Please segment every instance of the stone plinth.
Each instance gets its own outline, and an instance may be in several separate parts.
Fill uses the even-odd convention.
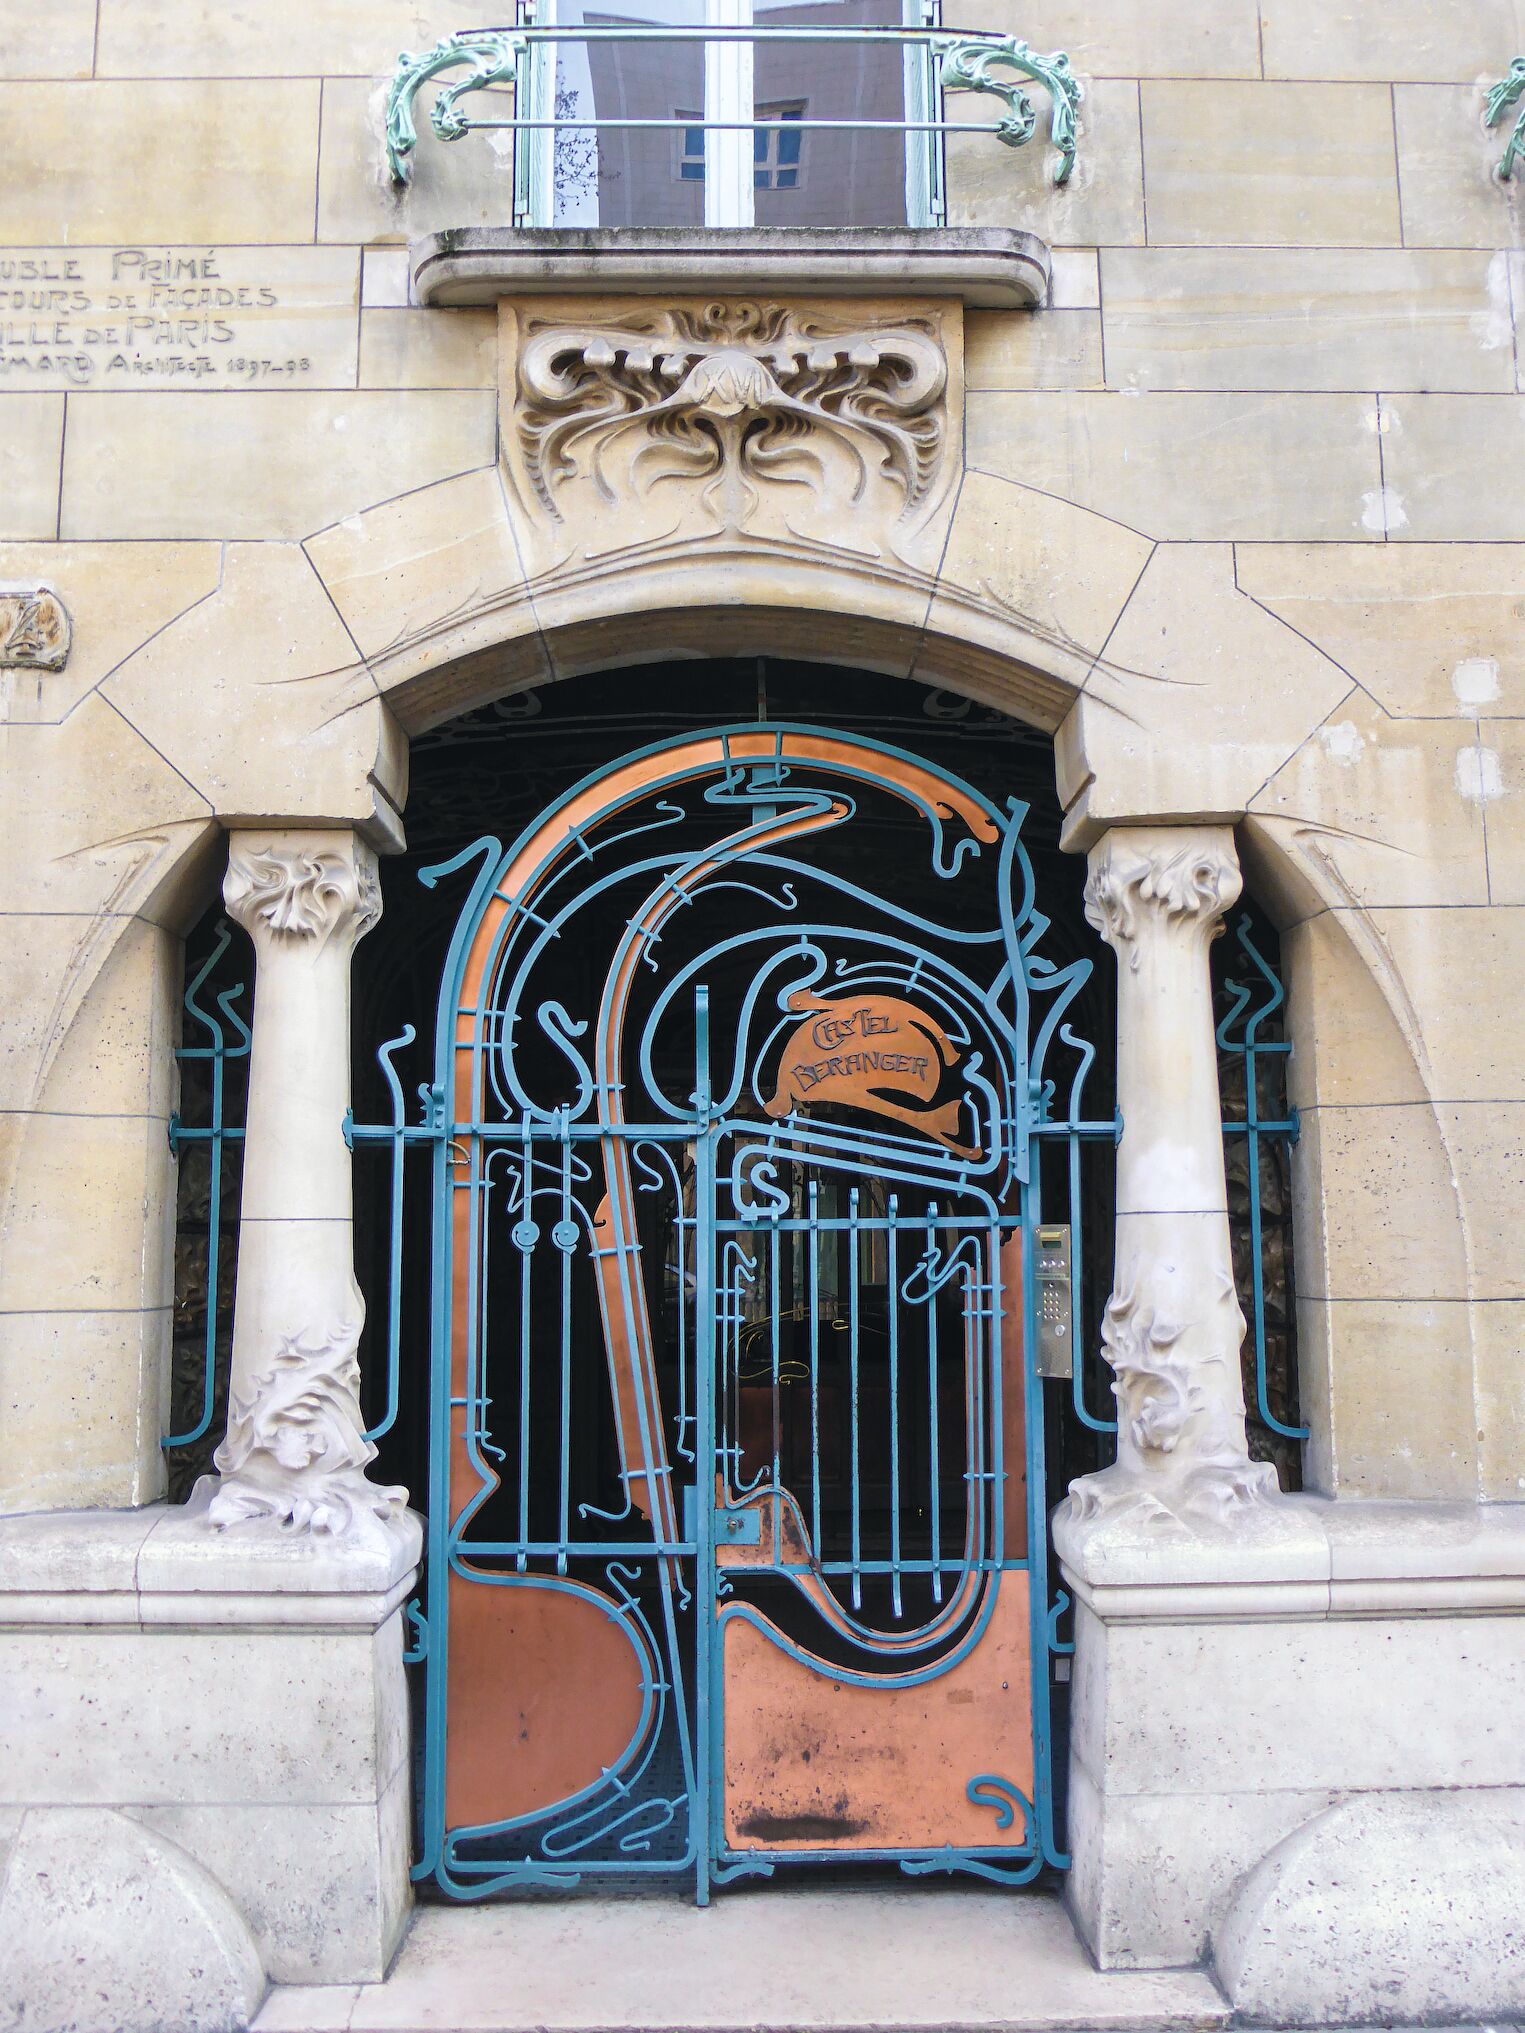
[[[1474,1896],[1479,1857],[1507,1851],[1510,1831],[1525,1826],[1525,1748],[1518,1726],[1525,1683],[1525,1506],[1343,1505],[1299,1496],[1240,1514],[1232,1529],[1168,1538],[1137,1517],[1087,1522],[1062,1509],[1054,1531],[1065,1583],[1077,1602],[1070,1802],[1070,1909],[1102,1968],[1165,1968],[1213,1956],[1233,2006],[1254,2022],[1511,2017],[1525,1996],[1501,1900]],[[1368,1824],[1425,1858],[1405,1897],[1401,1962],[1394,1964],[1391,1903],[1369,1896],[1370,1871],[1351,1869],[1352,1844]],[[1340,1977],[1309,1970],[1319,1943],[1338,1939]],[[1457,1913],[1475,1916],[1465,1954],[1458,1954]]]
[[[408,1735],[402,1607],[414,1590],[421,1528],[411,1515],[331,1540],[257,1522],[210,1533],[195,1501],[183,1509],[37,1514],[0,1521],[0,1843],[30,1829],[61,1842],[82,1810],[112,1809],[143,1830],[145,1853],[156,1844],[210,1876],[243,1919],[270,1980],[336,1983],[379,1979],[399,1942],[410,1904]],[[96,1869],[96,1844],[78,1843],[70,1873],[77,1886]],[[115,1895],[103,1876],[95,1917],[105,1927]],[[106,1968],[110,1943],[95,1945]]]

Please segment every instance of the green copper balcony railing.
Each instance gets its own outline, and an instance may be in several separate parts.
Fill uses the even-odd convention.
[[[1491,129],[1498,126],[1505,113],[1515,107],[1525,96],[1525,57],[1515,57],[1506,76],[1494,85],[1487,95],[1484,124]],[[1516,160],[1525,152],[1525,107],[1521,108],[1496,173],[1501,182],[1511,180]]]
[[[502,130],[531,134],[641,129],[765,134],[774,130],[894,133],[932,137],[950,133],[991,133],[1007,147],[1021,147],[1035,136],[1039,114],[1028,87],[1038,84],[1048,93],[1048,135],[1057,156],[1051,179],[1058,186],[1068,183],[1075,163],[1081,87],[1064,52],[1041,55],[1015,36],[931,27],[871,26],[592,26],[579,23],[465,31],[444,37],[428,52],[401,54],[390,88],[386,116],[386,154],[393,184],[407,185],[418,138],[414,103],[424,86],[450,72],[464,71],[440,89],[430,109],[430,123],[439,141],[455,141],[471,131]],[[547,45],[608,43],[772,46],[799,44],[879,46],[926,54],[930,90],[909,95],[903,119],[728,118],[686,113],[669,118],[579,117],[546,109],[548,94],[531,89],[531,67]],[[994,124],[935,117],[943,94],[952,90],[994,95],[1004,107]],[[495,88],[513,91],[513,112],[472,115],[463,110],[464,99]]]

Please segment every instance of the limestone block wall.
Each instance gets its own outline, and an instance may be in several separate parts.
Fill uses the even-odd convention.
[[[931,589],[759,552],[660,586],[633,575],[537,592],[499,479],[496,313],[409,306],[408,237],[511,217],[511,156],[501,135],[421,145],[405,199],[383,182],[380,110],[393,57],[473,18],[440,1],[0,0],[0,585],[51,584],[74,618],[64,669],[0,668],[5,855],[0,862],[0,1507],[125,1506],[155,1497],[169,1321],[169,1156],[180,935],[211,896],[228,827],[357,824],[381,850],[399,841],[409,732],[511,684],[717,642],[919,673],[1005,703],[1053,732],[1076,847],[1114,821],[1177,817],[1237,823],[1249,881],[1282,924],[1291,977],[1301,1144],[1297,1241],[1310,1485],[1343,1495],[1517,1498],[1525,1486],[1524,1078],[1517,1012],[1525,985],[1525,439],[1515,309],[1525,290],[1524,199],[1491,179],[1501,142],[1480,130],[1483,89],[1525,45],[1516,0],[1212,0],[946,0],[946,19],[1068,49],[1087,90],[1074,182],[1055,192],[1043,152],[964,137],[950,147],[950,218],[1025,226],[1054,245],[1054,301],[1035,315],[967,314],[961,471]]]

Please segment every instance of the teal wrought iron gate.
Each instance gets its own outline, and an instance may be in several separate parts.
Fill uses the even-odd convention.
[[[1068,1677],[1045,1557],[1045,1419],[1060,1476],[1105,1458],[1109,1424],[1095,1328],[1108,1280],[1110,1099],[1083,1105],[1094,1052],[1069,1022],[1079,1007],[1106,1029],[1105,984],[1089,984],[1073,897],[1052,932],[1038,910],[1024,830],[1055,894],[1064,895],[1051,827],[915,756],[823,728],[760,722],[672,740],[582,781],[506,851],[488,838],[422,874],[425,891],[469,892],[441,911],[397,868],[362,1025],[390,1039],[351,1137],[357,1153],[368,1435],[430,1516],[425,1601],[412,1607],[419,1695],[419,1868],[453,1896],[640,1876],[693,1883],[866,1858],[1016,1881],[1062,1859],[1049,1683]],[[184,1359],[167,1446],[181,1489],[207,1462],[225,1386],[248,1022],[247,954],[209,914],[186,993],[176,1318]],[[1287,1110],[1281,981],[1247,915],[1221,947],[1219,1057],[1252,1429],[1294,1474],[1298,1439],[1285,1220]],[[427,1005],[442,974],[436,1037],[427,1049],[401,1017]],[[1012,780],[999,749],[979,760],[986,784]],[[470,833],[459,819],[433,829],[441,854]],[[403,1086],[415,1044],[422,1109]]]
[[[1004,809],[913,755],[817,728],[760,723],[698,735],[637,754],[579,785],[508,851],[487,839],[421,877],[429,887],[475,869],[445,965],[425,1123],[410,1129],[387,1046],[394,1123],[351,1129],[356,1142],[391,1141],[400,1234],[403,1153],[418,1140],[433,1148],[432,1390],[427,1599],[416,1620],[426,1683],[420,1872],[459,1898],[615,1876],[690,1877],[698,1892],[790,1865],[875,1860],[1019,1883],[1064,1860],[1055,1838],[1048,1691],[1057,1612],[1047,1578],[1037,1287],[1038,1143],[1115,1132],[1079,1114],[1092,1051],[1063,1021],[1090,963],[1048,964],[1017,800]]]

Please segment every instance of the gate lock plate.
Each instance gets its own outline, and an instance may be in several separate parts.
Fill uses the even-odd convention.
[[[762,1517],[760,1508],[733,1510],[716,1507],[712,1529],[714,1544],[719,1545],[761,1546]],[[695,1488],[690,1484],[683,1489],[684,1536],[688,1542],[697,1540],[697,1512]]]
[[[1037,1291],[1036,1320],[1036,1371],[1043,1378],[1069,1378],[1073,1376],[1071,1228],[1067,1225],[1040,1225],[1036,1231],[1034,1256]]]

